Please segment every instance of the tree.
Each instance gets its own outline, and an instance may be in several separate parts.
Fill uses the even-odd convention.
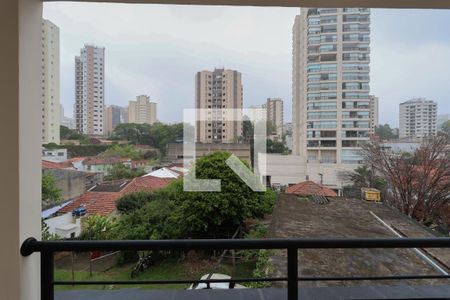
[[[167,125],[169,124],[156,123],[151,125],[149,124],[141,124],[128,123],[124,124],[119,124],[114,130],[112,136],[113,139],[127,140],[133,144],[143,144],[152,146],[159,149],[162,154],[165,155],[166,148],[168,143],[174,142],[183,138],[183,125],[182,123]]]
[[[115,234],[116,221],[113,217],[107,216],[103,216],[95,214],[83,218],[83,223],[82,227],[83,229],[78,239],[85,240],[105,240],[112,239]]]
[[[172,238],[186,237],[217,237],[224,236],[235,231],[237,226],[241,225],[246,218],[261,218],[266,214],[272,211],[276,196],[273,191],[261,192],[253,192],[225,163],[231,153],[221,152],[215,152],[196,161],[195,169],[197,178],[202,179],[221,179],[221,192],[196,192],[184,191],[182,179],[175,180],[167,187],[151,193],[143,193],[136,195],[127,195],[120,199],[117,205],[118,209],[125,217],[123,225],[129,227],[128,223],[135,224],[149,220],[164,220],[164,224],[170,228],[166,231],[158,227],[161,232],[154,231],[155,224],[144,224],[139,227],[139,236],[168,236],[172,234]],[[169,207],[167,214],[160,218],[156,218],[158,211],[152,210],[161,209],[165,202]],[[137,224],[131,226],[137,229]],[[157,201],[158,204],[149,204]],[[127,231],[123,228],[122,232]]]
[[[116,236],[119,239],[175,239],[181,237],[182,228],[179,221],[174,213],[177,209],[175,201],[168,199],[154,199],[145,203],[140,209],[134,210],[130,213],[122,215],[119,221],[117,229]]]
[[[375,133],[379,136],[381,140],[390,140],[396,138],[398,138],[398,136],[394,135],[393,131],[388,123],[383,125],[380,125],[375,128]]]
[[[273,141],[269,139],[267,139],[267,143],[266,148],[267,153],[277,153],[288,154],[289,150],[282,141]]]
[[[130,179],[141,176],[145,174],[145,171],[141,168],[134,170],[120,163],[116,164],[114,164],[112,168],[109,171],[109,175],[105,176],[105,180]]]
[[[437,218],[442,207],[450,202],[450,154],[446,150],[449,140],[447,136],[429,137],[429,139],[424,140],[418,149],[411,154],[399,153],[393,152],[382,147],[377,143],[370,143],[364,146],[363,151],[366,160],[386,181],[392,194],[388,199],[391,204],[399,209],[403,213],[420,221],[424,221]]]
[[[57,188],[55,179],[52,175],[45,172],[43,172],[42,177],[41,183],[42,185],[42,209],[45,209],[59,204],[62,200],[61,190]]]
[[[275,199],[269,196],[267,198],[265,193],[252,191],[226,163],[231,153],[221,152],[215,152],[198,160],[195,165],[196,177],[200,179],[221,179],[221,192],[183,192],[183,183],[180,179],[172,184],[176,195],[177,203],[180,209],[180,217],[187,232],[193,235],[212,237],[219,233],[223,233],[230,229],[234,231],[236,227],[242,223],[245,218],[261,218],[272,209]]]
[[[61,125],[60,128],[60,139],[63,140],[83,140],[87,137],[86,136],[80,133],[75,130],[69,128],[65,126]]]
[[[129,158],[133,160],[138,160],[143,158],[143,153],[140,151],[136,149],[134,145],[121,145],[117,144],[107,149],[102,153],[101,152],[101,156],[106,157],[117,157],[117,156],[125,158]]]
[[[383,178],[382,178],[375,173],[372,168],[371,168],[366,165],[358,166],[354,171],[344,173],[343,179],[352,183],[353,187],[359,189],[364,187],[375,188],[384,191],[386,187],[386,183]]]
[[[442,132],[448,135],[449,137],[450,135],[450,120],[445,121],[442,125],[441,130],[441,132]]]

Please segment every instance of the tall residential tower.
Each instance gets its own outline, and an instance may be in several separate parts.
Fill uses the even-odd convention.
[[[197,73],[196,78],[196,98],[195,107],[198,109],[211,110],[207,120],[202,120],[197,123],[197,141],[204,143],[231,143],[236,142],[239,137],[242,136],[242,126],[243,90],[241,79],[241,73],[235,70],[219,69],[212,71],[202,71]],[[232,115],[223,113],[222,109],[235,109]],[[229,117],[233,117],[236,121],[230,120]]]
[[[157,120],[157,104],[150,101],[150,97],[146,95],[140,95],[136,97],[136,101],[129,101],[128,112],[128,123],[147,124],[154,124]]]
[[[302,156],[307,162],[322,163],[353,164],[361,162],[360,151],[360,146],[369,139],[370,123],[369,85],[370,39],[370,9],[364,8],[302,8],[300,15],[296,17],[293,29],[293,154]]]
[[[42,25],[42,110],[42,143],[60,143],[60,78],[59,39],[59,28],[54,24],[48,20],[43,20]]]
[[[75,109],[74,113],[76,124],[76,129],[82,133],[92,135],[104,135],[104,79],[105,57],[105,48],[86,44],[80,52],[80,56],[75,57]]]
[[[267,116],[267,121],[271,122],[271,123],[275,128],[275,132],[273,133],[268,133],[271,134],[276,134],[277,138],[281,140],[283,133],[284,118],[283,101],[281,98],[268,98],[266,103],[264,107],[266,108]]]
[[[104,115],[105,122],[104,127],[105,134],[109,134],[113,131],[115,127],[121,123],[121,115],[122,107],[115,105],[109,105],[111,106],[106,106],[105,110]]]
[[[437,135],[437,103],[431,100],[428,100],[424,98],[415,98],[400,104],[399,114],[399,138],[420,139],[429,136]]]

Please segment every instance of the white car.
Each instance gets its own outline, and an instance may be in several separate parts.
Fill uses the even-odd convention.
[[[206,283],[200,282],[202,283],[196,283],[191,285],[188,289],[241,289],[246,288],[245,286],[238,284],[230,282],[215,282],[209,283],[209,288],[207,283]],[[209,274],[206,274],[201,277],[200,280],[214,279],[218,280],[219,279],[231,279],[231,276],[223,274],[213,273]]]

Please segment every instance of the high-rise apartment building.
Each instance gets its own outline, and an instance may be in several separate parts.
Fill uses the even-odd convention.
[[[150,97],[146,95],[140,95],[136,97],[136,101],[129,101],[128,112],[128,123],[147,124],[154,124],[157,120],[157,104],[150,101]]]
[[[370,9],[364,8],[302,8],[300,15],[296,17],[293,29],[293,155],[299,155],[309,162],[354,164],[361,161],[360,146],[369,139],[370,123],[369,81],[370,43]]]
[[[424,98],[414,98],[400,104],[399,114],[399,138],[421,139],[427,136],[432,136],[437,134],[437,103],[431,100],[428,100]]]
[[[208,116],[204,116],[206,120],[201,120],[197,122],[197,141],[204,143],[231,143],[236,142],[239,137],[242,136],[242,119],[243,97],[243,88],[241,80],[241,73],[235,70],[219,69],[212,71],[201,71],[196,74],[196,85],[195,87],[196,97],[195,108],[208,111]],[[222,109],[235,109],[232,114],[228,114],[222,111]]]
[[[379,123],[379,98],[373,95],[369,95],[370,118],[370,119],[370,133],[373,134],[375,133],[375,128],[378,127]]]
[[[105,92],[104,88],[105,48],[86,44],[80,52],[80,56],[75,57],[75,109],[74,113],[76,124],[76,129],[82,133],[92,135],[104,135],[104,98]]]
[[[265,106],[267,114],[267,121],[271,123],[274,127],[276,131],[275,133],[268,133],[271,134],[276,134],[278,138],[282,139],[281,138],[283,134],[284,117],[283,104],[283,100],[280,98],[268,98],[266,103]]]
[[[111,106],[106,106],[104,114],[105,122],[104,129],[106,134],[108,134],[112,132],[116,126],[120,124],[121,122],[121,113],[122,107],[121,107],[114,105],[109,105]]]
[[[60,78],[59,39],[59,28],[54,24],[48,20],[44,19],[42,23],[42,108],[42,143],[60,143]]]

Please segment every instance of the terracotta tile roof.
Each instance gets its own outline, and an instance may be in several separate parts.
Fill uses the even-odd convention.
[[[42,160],[42,169],[63,169],[72,168],[72,164],[67,162],[53,162],[45,160]]]
[[[86,192],[75,200],[69,205],[60,210],[60,212],[65,213],[70,212],[77,207],[84,206],[89,214],[109,215],[115,212],[117,200],[124,195],[135,192],[144,191],[148,192],[165,187],[170,183],[170,179],[163,179],[151,176],[139,177],[135,178],[122,189],[118,192],[94,191]]]
[[[97,214],[105,216],[113,213],[116,209],[116,202],[120,197],[122,193],[112,192],[86,192],[70,204],[61,209],[60,212],[65,213],[69,212],[78,207],[83,206],[87,209],[87,214]]]
[[[158,189],[166,187],[170,182],[171,180],[167,178],[160,178],[152,176],[147,176],[143,177],[138,177],[133,179],[125,188],[122,192],[124,194],[136,192],[143,191],[149,192]]]
[[[126,162],[130,162],[131,161],[129,158],[109,157],[92,157],[84,160],[83,163],[85,165],[97,165],[110,164],[114,164]]]
[[[74,163],[80,162],[85,160],[86,159],[88,158],[86,157],[74,157],[72,158],[67,160],[67,162]]]
[[[291,186],[287,189],[286,193],[290,194],[294,194],[304,196],[317,196],[336,197],[337,195],[334,191],[328,188],[315,183],[311,181],[305,181]]]

